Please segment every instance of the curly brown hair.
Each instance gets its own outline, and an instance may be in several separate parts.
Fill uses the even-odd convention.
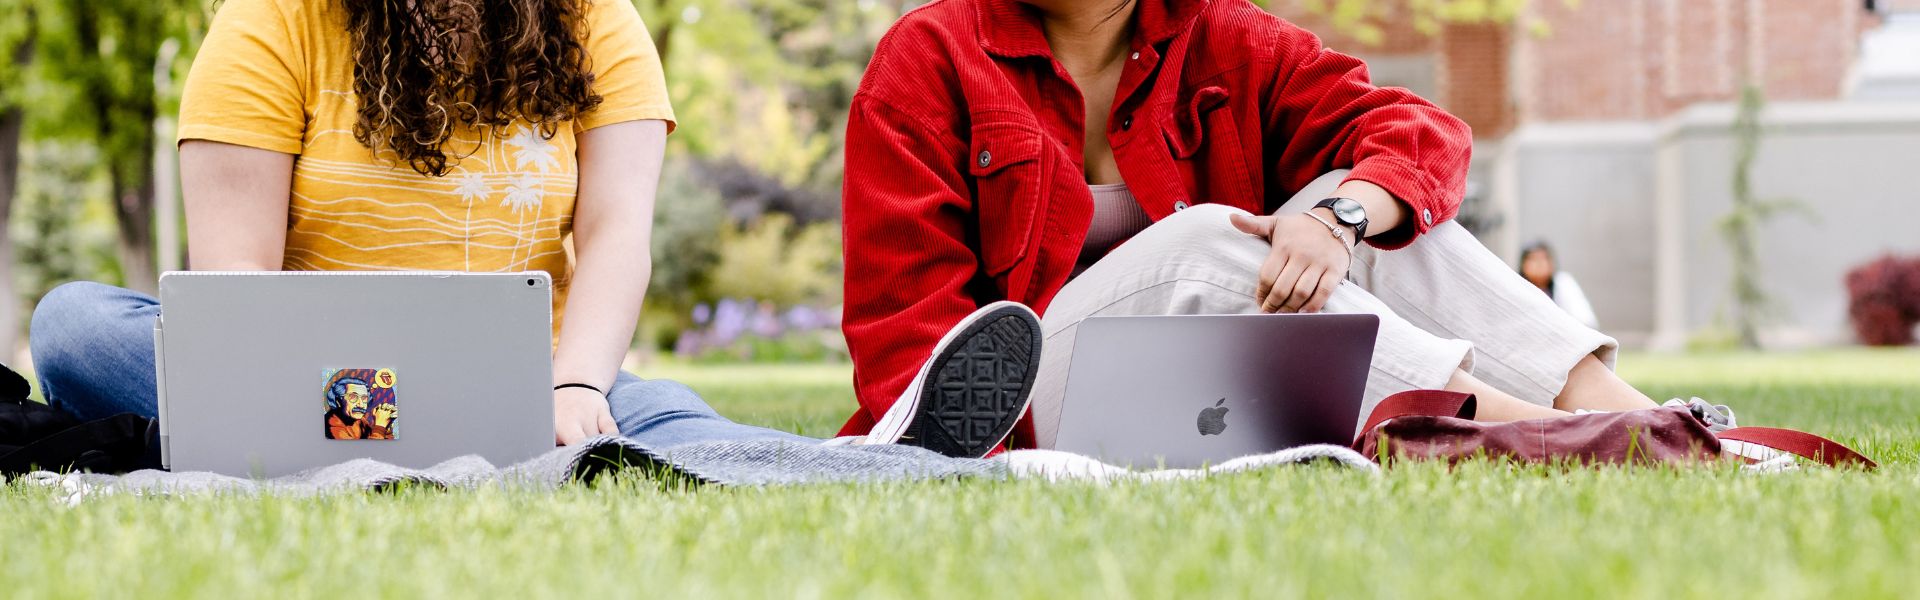
[[[359,100],[354,139],[375,152],[390,150],[419,173],[442,177],[451,170],[447,145],[455,132],[463,128],[493,129],[521,121],[532,125],[545,139],[555,136],[559,126],[596,107],[602,99],[592,89],[593,77],[585,48],[587,0],[342,0],[348,14],[354,64],[354,91]]]

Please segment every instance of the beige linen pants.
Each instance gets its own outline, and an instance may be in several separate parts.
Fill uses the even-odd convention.
[[[1591,353],[1612,367],[1618,342],[1577,322],[1451,220],[1434,228],[1404,249],[1383,252],[1364,245],[1357,249],[1349,276],[1330,297],[1324,312],[1377,314],[1381,321],[1363,402],[1362,419],[1385,397],[1405,390],[1442,388],[1458,368],[1528,402],[1551,406],[1575,363]],[[1228,217],[1239,209],[1203,203],[1177,213],[1149,227],[1066,284],[1041,318],[1046,340],[1031,402],[1039,448],[1052,448],[1058,428],[1077,325],[1088,316],[1131,315],[1246,314],[1260,311],[1254,294],[1258,271],[1270,252],[1269,242],[1234,229]],[[1347,174],[1341,170],[1320,177],[1282,206],[1280,213],[1304,212],[1332,192]]]

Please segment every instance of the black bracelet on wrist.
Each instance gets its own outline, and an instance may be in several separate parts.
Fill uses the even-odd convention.
[[[564,383],[555,386],[552,388],[556,391],[569,388],[580,388],[592,390],[604,396],[606,395],[606,392],[595,386],[583,383]]]

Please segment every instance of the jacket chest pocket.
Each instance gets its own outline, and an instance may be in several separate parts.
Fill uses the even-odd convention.
[[[975,208],[977,212],[981,262],[988,274],[997,276],[1008,272],[1027,256],[1034,237],[1033,224],[1047,183],[1042,154],[1042,136],[1037,128],[1026,123],[976,120],[971,131],[968,165],[974,188]]]
[[[1246,151],[1238,131],[1235,112],[1228,104],[1230,94],[1224,87],[1210,86],[1198,90],[1189,98],[1174,105],[1172,114],[1162,126],[1168,149],[1185,188],[1194,192],[1196,201],[1235,204],[1249,201],[1258,204],[1246,164]]]

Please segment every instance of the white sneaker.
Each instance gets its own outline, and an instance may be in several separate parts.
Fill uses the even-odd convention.
[[[1738,427],[1734,413],[1727,405],[1714,405],[1696,396],[1687,401],[1683,401],[1677,398],[1671,399],[1661,406],[1666,407],[1681,407],[1686,408],[1703,423],[1707,425],[1711,432],[1718,433]]]
[[[1026,305],[1004,301],[984,306],[956,324],[937,344],[918,375],[860,443],[873,444],[897,443],[923,447],[951,457],[981,458],[1004,441],[1027,408],[1040,357],[1042,332],[1038,317]]]

